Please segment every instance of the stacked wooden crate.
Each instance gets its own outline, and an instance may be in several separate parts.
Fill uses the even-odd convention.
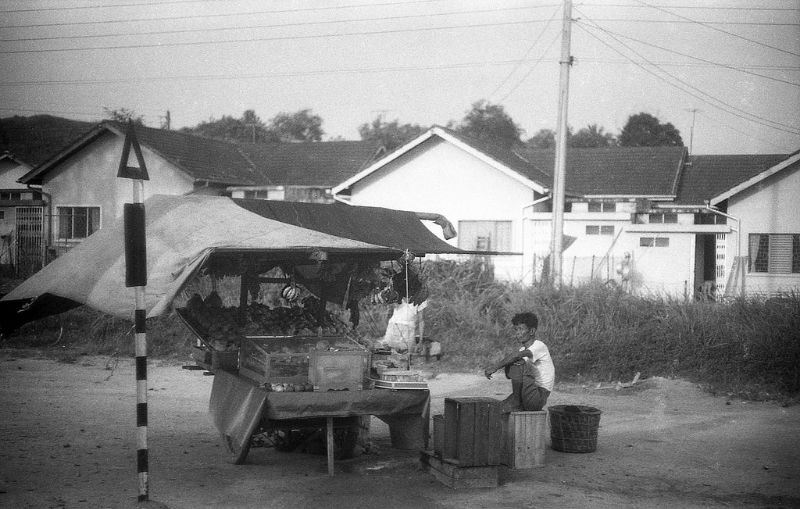
[[[503,459],[504,433],[501,406],[501,402],[492,398],[478,397],[467,398],[446,398],[444,415],[434,416],[433,421],[434,448],[432,452],[425,451],[422,456],[423,465],[442,483],[453,488],[497,487],[498,483],[498,467]]]

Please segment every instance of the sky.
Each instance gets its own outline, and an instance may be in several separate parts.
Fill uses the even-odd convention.
[[[428,126],[460,121],[479,99],[501,105],[529,138],[541,129],[556,129],[559,86],[559,63],[563,37],[561,0],[0,0],[0,116],[47,114],[87,121],[101,121],[109,110],[125,108],[143,116],[146,126],[161,127],[168,112],[173,130],[252,109],[265,123],[278,114],[308,109],[323,119],[324,139],[359,139],[358,127],[375,119]],[[644,111],[677,128],[694,154],[742,154],[789,153],[800,149],[800,0],[599,0],[574,2],[569,41],[573,63],[569,73],[568,122],[574,131],[594,123],[616,136],[631,115]]]

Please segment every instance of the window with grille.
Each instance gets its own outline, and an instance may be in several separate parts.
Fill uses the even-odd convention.
[[[794,273],[800,273],[800,234],[749,234],[749,256],[750,260],[749,271],[753,272],[783,274]]]
[[[458,247],[462,249],[474,251],[511,251],[512,246],[511,239],[511,235],[512,221],[459,221]]]
[[[588,212],[616,212],[616,202],[588,202]]]
[[[99,229],[100,225],[100,207],[57,207],[59,231],[59,239],[71,240],[72,239],[82,239],[87,237]]]

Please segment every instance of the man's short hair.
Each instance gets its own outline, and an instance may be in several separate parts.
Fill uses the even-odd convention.
[[[524,324],[530,329],[538,329],[538,318],[535,313],[529,312],[517,313],[519,314],[514,315],[511,321],[512,325]]]

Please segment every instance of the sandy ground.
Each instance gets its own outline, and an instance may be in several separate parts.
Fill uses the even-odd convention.
[[[552,394],[550,404],[586,404],[602,410],[597,452],[585,454],[560,453],[548,448],[545,467],[505,472],[499,488],[460,490],[448,489],[419,467],[418,454],[390,449],[387,428],[374,418],[372,436],[375,452],[336,463],[336,476],[327,477],[325,456],[253,448],[245,465],[232,465],[206,410],[213,377],[152,361],[149,371],[150,498],[170,508],[389,508],[670,507],[800,507],[800,405],[784,408],[775,403],[744,402],[707,395],[696,386],[681,380],[647,379],[631,389],[615,390],[562,385]],[[15,356],[14,351],[0,351],[0,508],[111,508],[136,506],[135,380],[132,362],[97,357],[81,358],[73,364]],[[504,397],[511,388],[502,376],[490,381],[477,375],[440,375],[429,382],[432,395],[432,413],[442,413],[444,397],[473,396]]]

